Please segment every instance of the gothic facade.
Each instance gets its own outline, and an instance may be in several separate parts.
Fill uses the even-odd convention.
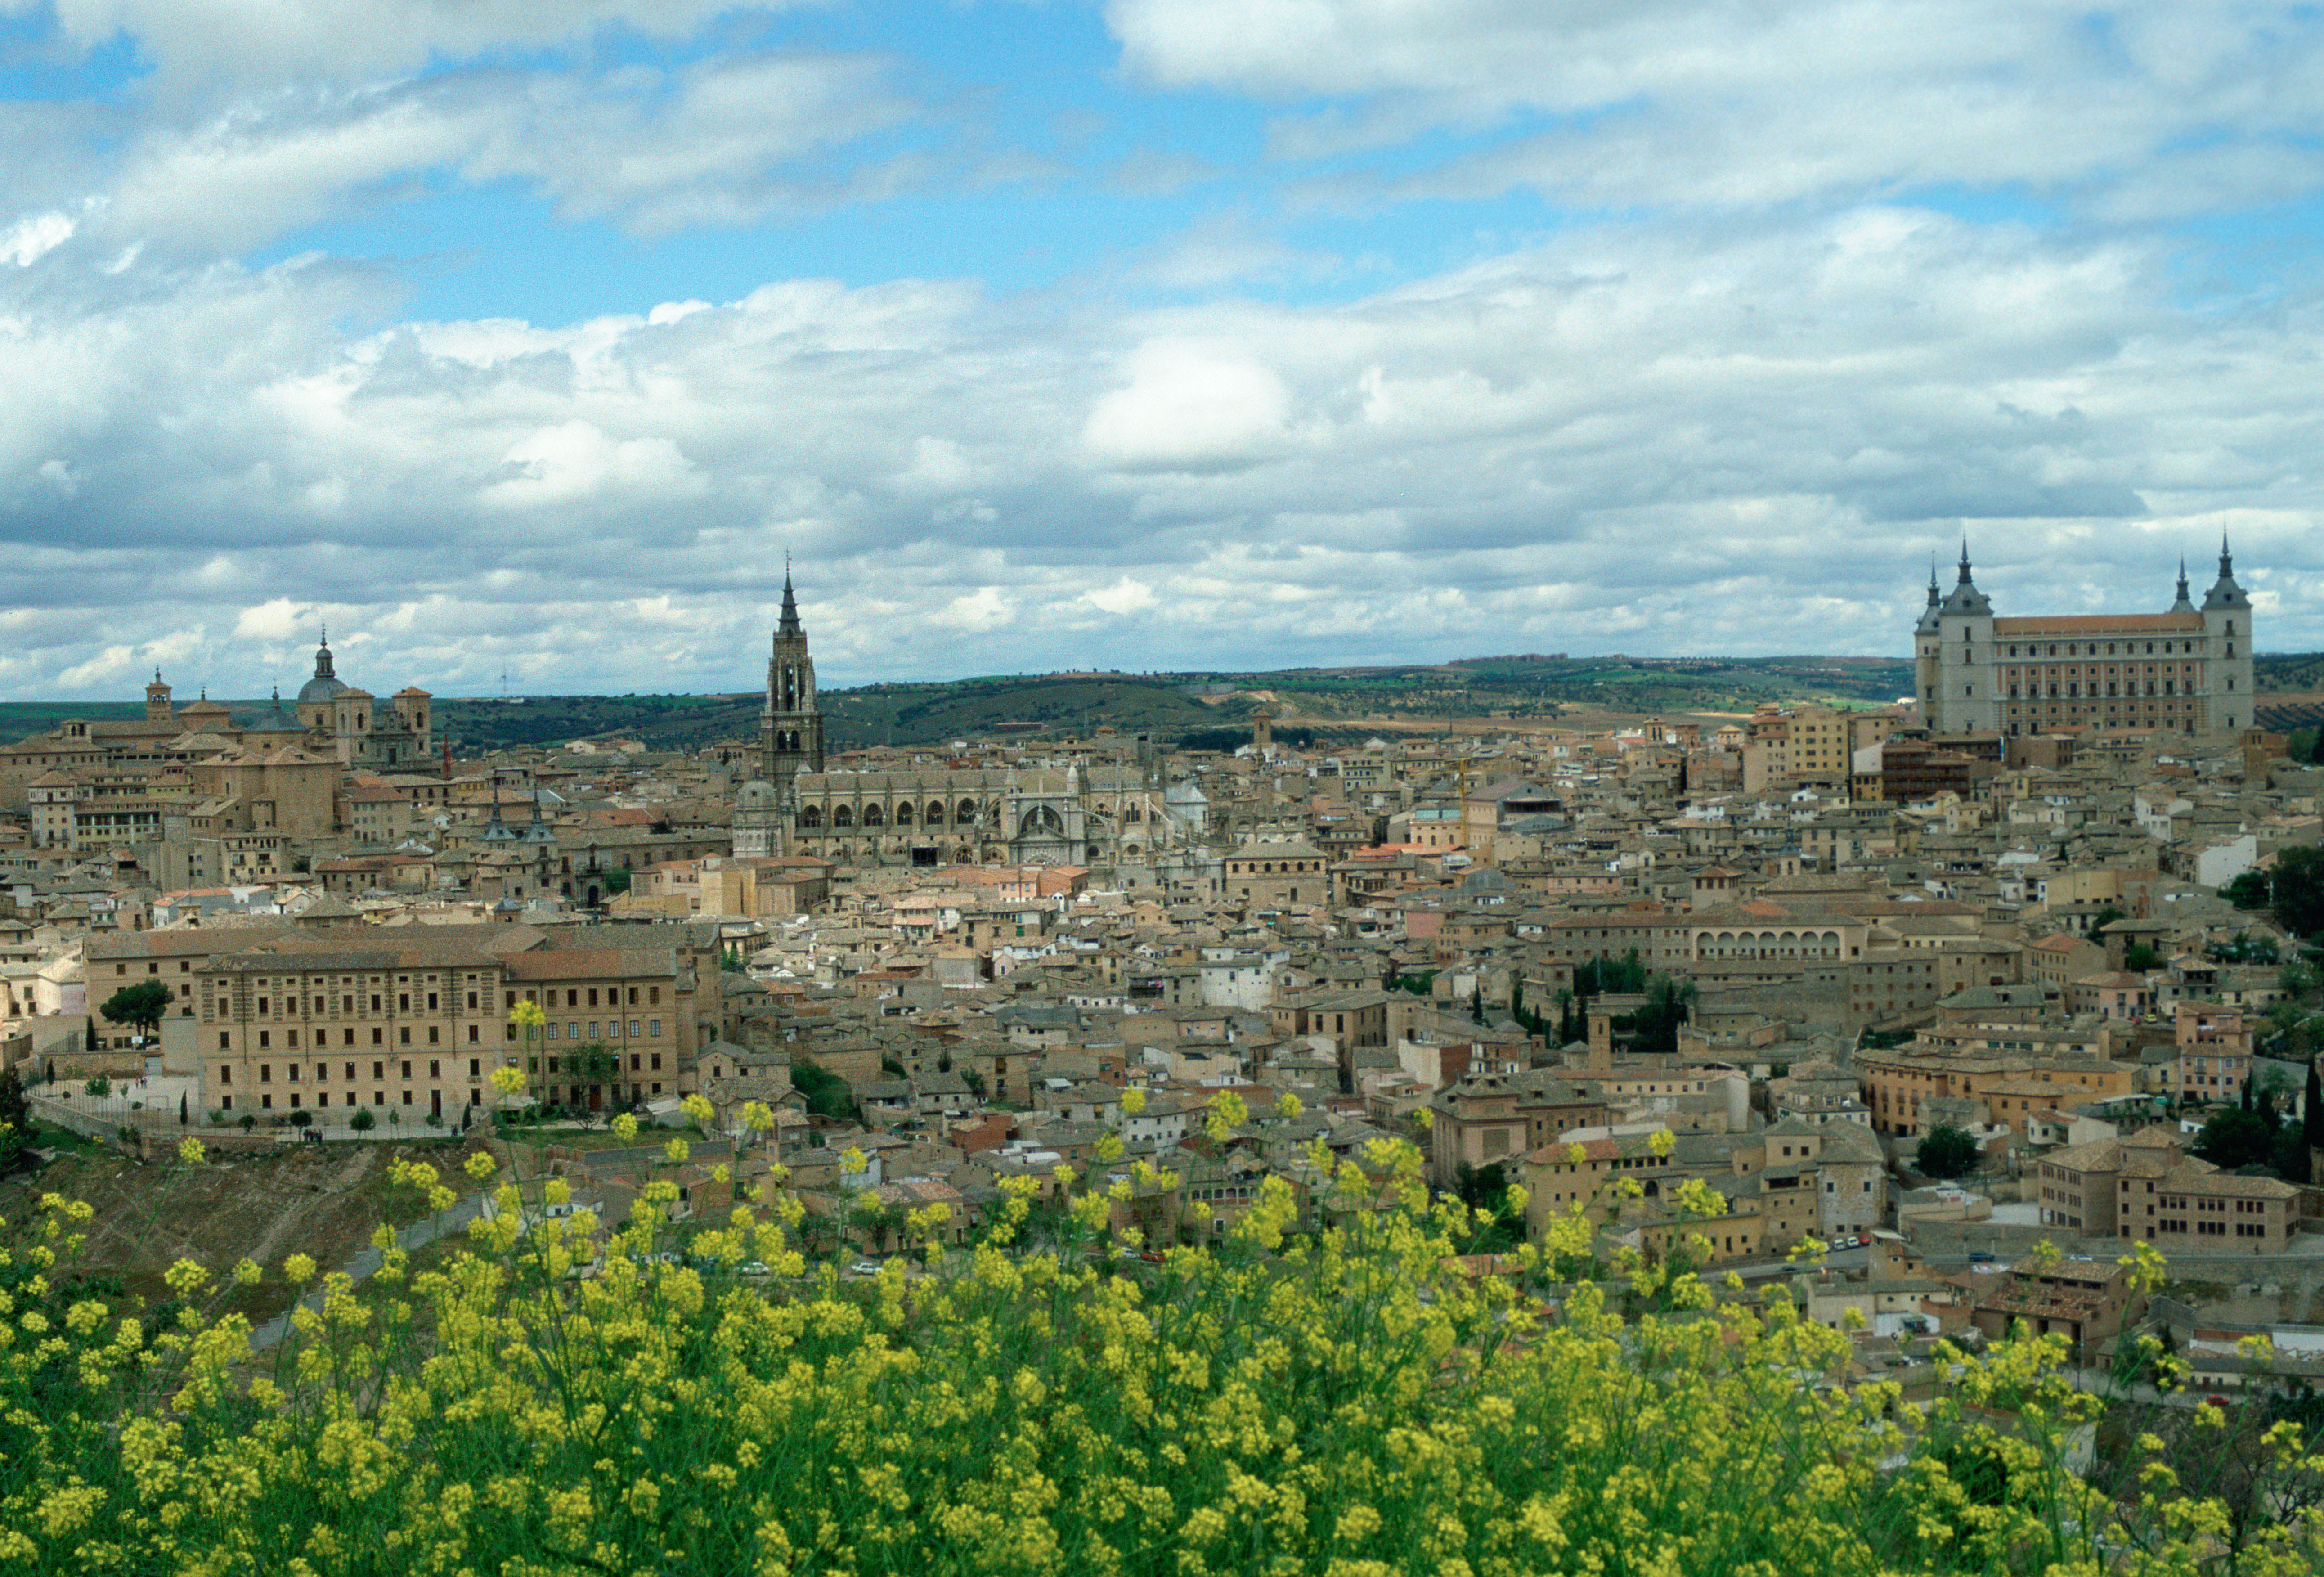
[[[1143,744],[1134,761],[1056,769],[989,768],[874,772],[826,770],[812,660],[788,573],[761,718],[757,776],[738,791],[733,848],[739,857],[800,853],[854,866],[930,866],[958,863],[1054,863],[1111,869],[1169,866],[1173,855],[1199,841],[1201,827],[1165,794],[1156,752]]]

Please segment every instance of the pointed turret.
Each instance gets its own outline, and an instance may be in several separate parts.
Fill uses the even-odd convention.
[[[2169,612],[2173,613],[2192,613],[2196,611],[2191,600],[2183,554],[2180,559],[2175,600]]]
[[[799,618],[790,575],[787,566],[779,623],[775,633],[777,641],[790,640],[804,641],[804,632]]]
[[[1988,616],[1991,611],[1989,602],[1976,587],[1973,581],[1968,547],[1964,537],[1961,548],[1956,587],[1939,605],[1942,613]]]
[[[2227,535],[2223,530],[2218,578],[2209,591],[2203,604],[2203,612],[2247,609],[2250,604],[2247,597],[2234,577],[2231,554]]]
[[[499,775],[494,773],[492,781],[492,798],[488,825],[479,836],[479,842],[498,845],[514,842],[517,835],[506,826],[503,819],[499,798],[500,781]]]
[[[1932,554],[1931,563],[1925,610],[1914,629],[1917,634],[1930,634],[1937,632],[1941,595],[1939,585],[1935,560]]]

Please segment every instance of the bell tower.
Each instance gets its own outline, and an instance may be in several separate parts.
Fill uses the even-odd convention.
[[[787,567],[779,621],[773,636],[766,696],[761,714],[761,776],[776,788],[787,805],[793,796],[796,776],[802,771],[820,773],[824,769],[823,722],[817,706],[814,668]]]

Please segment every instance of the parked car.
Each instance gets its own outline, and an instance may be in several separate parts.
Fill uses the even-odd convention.
[[[876,1277],[881,1274],[881,1267],[877,1261],[867,1259],[860,1259],[848,1266],[846,1273],[851,1277]]]

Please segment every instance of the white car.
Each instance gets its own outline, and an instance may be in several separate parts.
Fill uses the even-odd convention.
[[[882,1268],[878,1262],[867,1259],[859,1259],[847,1267],[847,1274],[852,1277],[867,1277],[880,1276]]]

